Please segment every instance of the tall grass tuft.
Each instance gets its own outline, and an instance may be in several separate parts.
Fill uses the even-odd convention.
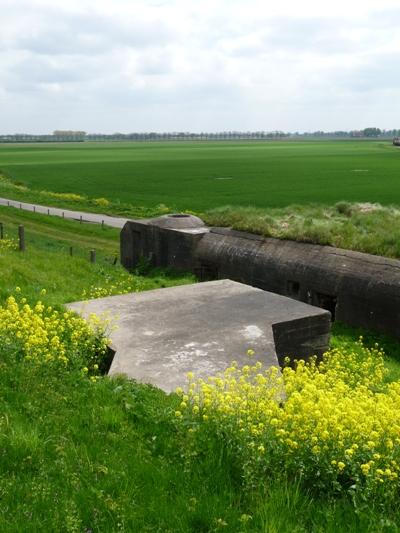
[[[293,205],[283,208],[264,208],[227,206],[208,211],[203,217],[209,225],[229,227],[238,230],[259,234],[264,236],[332,246],[394,258],[400,258],[400,209],[394,206],[385,207],[378,204],[339,202],[333,206],[313,205]]]

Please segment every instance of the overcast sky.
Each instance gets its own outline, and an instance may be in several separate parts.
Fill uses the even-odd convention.
[[[50,0],[0,0],[1,19],[0,44],[0,133],[46,133],[58,129],[78,129],[90,132],[266,130],[302,131],[364,128],[370,126],[400,129],[400,0],[274,0]]]

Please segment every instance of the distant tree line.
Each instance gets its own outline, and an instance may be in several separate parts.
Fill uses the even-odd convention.
[[[195,141],[218,140],[224,141],[235,140],[269,140],[315,138],[389,138],[400,137],[400,129],[384,130],[374,127],[369,127],[362,130],[336,131],[293,132],[273,131],[228,131],[209,133],[211,132],[170,132],[160,133],[156,132],[118,133],[109,134],[95,133],[87,133],[83,131],[61,130],[55,130],[53,134],[43,135],[21,134],[0,135],[0,143],[64,142],[139,141]]]

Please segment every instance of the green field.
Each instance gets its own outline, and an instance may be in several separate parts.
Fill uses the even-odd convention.
[[[114,202],[122,202],[145,207],[152,207],[162,203],[175,209],[203,211],[224,205],[267,207],[281,207],[296,203],[301,204],[316,203],[331,204],[343,200],[354,202],[378,202],[385,204],[400,204],[400,149],[393,147],[389,141],[308,141],[304,142],[203,142],[185,143],[77,143],[29,145],[24,144],[0,145],[0,170],[12,180],[17,181],[33,189],[60,192],[72,192],[93,197],[105,197]]]
[[[82,532],[126,532],[215,533],[222,531],[237,533],[309,533],[387,533],[400,530],[397,498],[385,493],[380,499],[356,499],[345,479],[338,478],[342,485],[321,485],[318,475],[308,484],[299,470],[296,475],[277,466],[259,470],[250,485],[244,478],[246,462],[227,436],[223,439],[212,426],[199,426],[194,440],[189,432],[198,423],[189,419],[177,423],[176,410],[182,408],[181,399],[176,394],[167,395],[158,389],[119,377],[101,377],[93,382],[78,368],[25,359],[24,345],[17,336],[28,327],[30,314],[25,314],[24,328],[19,324],[15,337],[0,319],[0,531],[4,533],[49,531]],[[0,206],[0,218],[9,240],[15,241],[19,224],[25,225],[27,248],[24,253],[0,243],[0,314],[11,293],[18,300],[23,297],[33,306],[39,298],[48,308],[46,318],[63,309],[61,304],[88,296],[104,296],[101,287],[107,294],[156,288],[194,282],[193,276],[158,270],[129,273],[113,261],[118,244],[118,231]],[[376,342],[386,351],[387,382],[400,378],[400,344],[392,339],[337,324],[333,326],[332,346],[350,355],[357,347],[357,339],[363,333],[365,346],[374,347]],[[97,264],[88,262],[88,251],[94,247],[97,251]],[[87,344],[79,350],[84,361]],[[69,255],[70,245],[75,253]]]

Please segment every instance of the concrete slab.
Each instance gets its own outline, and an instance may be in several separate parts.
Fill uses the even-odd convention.
[[[110,297],[71,304],[67,306],[86,317],[93,313],[109,317],[118,328],[111,333],[112,346],[116,353],[109,374],[122,373],[141,382],[150,383],[168,392],[186,383],[186,373],[192,371],[199,377],[205,378],[225,369],[236,359],[240,366],[260,359],[266,366],[279,364],[279,359],[286,355],[307,356],[313,354],[320,354],[329,347],[330,315],[327,311],[281,296],[229,280],[215,281]],[[251,348],[256,352],[250,360],[246,351]]]

